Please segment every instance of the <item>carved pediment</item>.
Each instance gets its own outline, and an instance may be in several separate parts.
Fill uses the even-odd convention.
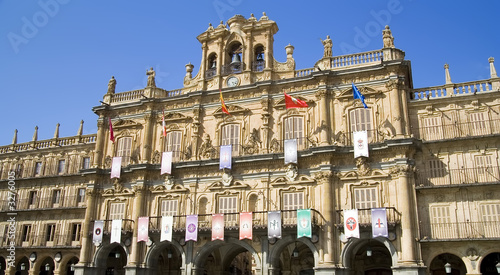
[[[234,116],[235,115],[242,115],[249,112],[251,111],[247,108],[244,108],[238,105],[230,105],[226,104],[226,106],[230,114]],[[219,107],[213,114],[214,116],[219,117],[224,115],[228,115],[222,111],[222,107]]]
[[[375,170],[371,170],[365,174],[361,173],[358,171],[350,171],[343,174],[340,174],[340,179],[343,180],[349,180],[362,178],[366,179],[381,178],[387,178],[389,175],[381,170],[379,169],[373,169]]]
[[[222,180],[221,181],[217,181],[211,184],[207,189],[211,191],[215,191],[223,189],[245,189],[250,188],[250,186],[239,181],[235,181],[230,185],[232,186],[225,186]]]
[[[124,128],[141,128],[142,126],[141,124],[135,121],[131,120],[124,120],[120,119],[119,121],[113,124],[113,128],[119,129]]]
[[[184,122],[192,119],[191,118],[191,117],[186,116],[181,113],[177,112],[170,112],[165,114],[165,123],[166,121],[168,125],[168,122]],[[157,123],[162,124],[162,117],[161,113],[158,117],[157,115]]]
[[[271,186],[276,187],[293,184],[293,185],[300,184],[311,184],[316,183],[315,179],[309,176],[305,175],[298,175],[295,179],[294,181],[289,181],[287,177],[283,176],[284,177],[279,177],[275,179],[271,182]]]
[[[284,96],[277,100],[276,100],[274,105],[273,107],[278,110],[285,109],[286,107],[285,101],[285,97]],[[307,106],[311,106],[315,103],[314,102],[313,100],[309,100],[301,96],[294,96],[294,98],[304,101],[309,105]],[[287,112],[294,111],[298,113],[298,109],[308,109],[306,108],[294,108],[286,110],[289,111]]]
[[[366,97],[373,96],[380,94],[382,94],[382,92],[374,89],[370,87],[362,86],[361,87],[356,85],[361,94]],[[337,97],[337,98],[342,99],[349,98],[353,98],[353,91],[352,87],[349,87],[349,88],[342,90]]]
[[[150,187],[150,191],[153,193],[184,193],[188,191],[185,187],[179,184],[173,184],[173,185],[169,190],[163,183],[162,185],[158,185]]]
[[[102,194],[103,197],[115,196],[116,195],[125,196],[129,196],[134,195],[134,192],[127,188],[123,188],[120,192],[115,191],[115,189],[114,188],[110,188],[105,190],[104,191]]]

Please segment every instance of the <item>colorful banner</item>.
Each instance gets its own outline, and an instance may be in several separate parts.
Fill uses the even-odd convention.
[[[311,214],[311,209],[297,209],[297,238],[304,237],[312,238]]]
[[[231,169],[231,164],[232,160],[231,155],[232,157],[232,145],[224,145],[220,146],[220,168],[218,169],[225,169],[223,168]]]
[[[359,228],[358,210],[356,209],[353,209],[349,210],[345,210],[343,211],[344,217],[344,233],[347,238],[353,237],[358,238],[360,237]]]
[[[197,241],[198,225],[198,215],[190,215],[186,216],[186,230],[185,241],[190,241],[188,240]]]
[[[113,242],[119,243],[121,242],[121,238],[122,220],[120,219],[116,220],[112,220],[112,225],[111,232],[110,243],[115,243]]]
[[[104,225],[104,221],[100,220],[96,220],[94,223],[93,238],[93,242],[96,243],[102,243],[103,229]]]
[[[224,240],[224,214],[212,214],[212,241],[217,240]]]
[[[274,238],[281,238],[281,212],[279,211],[269,211],[268,214],[268,237],[269,239]]]
[[[245,239],[252,239],[252,212],[241,212],[240,215],[240,225],[239,238],[240,240]]]
[[[297,139],[288,139],[284,141],[284,156],[285,164],[293,163],[297,164]]]
[[[372,236],[375,238],[380,236],[388,238],[388,234],[387,217],[386,208],[372,208],[371,210],[372,224]]]
[[[138,220],[138,231],[137,242],[146,241],[144,242],[148,241],[149,219],[149,217],[139,217]]]
[[[359,156],[369,157],[367,131],[359,131],[357,132],[353,132],[353,139],[354,145],[353,143],[354,149],[354,158],[361,157]]]
[[[164,152],[162,153],[161,166],[161,175],[166,174],[164,173],[171,174],[172,160],[172,152]]]
[[[111,179],[116,178],[120,178],[121,169],[122,157],[113,157],[112,163],[111,174]]]
[[[162,216],[161,221],[161,231],[160,242],[165,241],[165,240],[171,242],[172,240],[172,236],[173,220],[173,216]]]

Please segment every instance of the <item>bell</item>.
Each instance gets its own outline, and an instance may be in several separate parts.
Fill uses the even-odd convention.
[[[231,64],[234,63],[239,63],[241,62],[239,54],[235,53],[234,55],[233,53]]]
[[[264,60],[263,55],[263,53],[259,53],[257,56],[256,61],[263,61]]]
[[[216,68],[216,61],[212,61],[212,67],[211,65],[212,70],[214,68]]]

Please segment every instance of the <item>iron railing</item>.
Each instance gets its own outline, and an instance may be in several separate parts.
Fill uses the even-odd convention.
[[[85,207],[85,202],[79,202],[79,196],[60,196],[59,201],[54,201],[54,197],[36,197],[32,199],[18,199],[15,203],[15,210],[26,210],[30,209],[34,210],[41,209],[66,208]],[[11,204],[9,204],[10,200],[4,200],[0,202],[0,211],[11,211],[12,209],[10,208]]]
[[[371,213],[371,208],[366,208],[364,209],[358,209],[358,220],[359,218],[358,224],[362,227],[366,227],[371,226],[372,222]],[[401,213],[400,213],[393,207],[386,207],[387,221],[390,227],[401,223]],[[343,228],[343,220],[344,222],[343,211],[345,210],[337,210],[337,227],[339,227]]]
[[[465,168],[455,169],[443,169],[438,171],[426,169],[419,169],[416,174],[416,182],[417,186],[425,187],[434,186],[465,184],[485,183],[498,182],[500,181],[500,170],[498,166],[490,166],[486,167]]]
[[[222,66],[222,72],[221,72],[223,76],[233,74],[241,73],[245,70],[246,66],[247,65],[243,62],[235,62]]]
[[[479,121],[460,123],[449,124],[426,127],[413,128],[413,135],[417,138],[421,139],[424,141],[431,141],[453,139],[459,138],[463,138],[475,136],[483,136],[496,134],[500,134],[500,120],[482,120],[484,121]]]
[[[495,221],[473,222],[468,221],[464,222],[435,223],[420,223],[421,240],[440,240],[463,239],[500,239],[500,221]]]

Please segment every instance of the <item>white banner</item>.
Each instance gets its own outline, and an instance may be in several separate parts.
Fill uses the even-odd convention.
[[[344,217],[344,233],[347,238],[353,237],[358,238],[360,238],[359,227],[358,210],[356,209],[353,209],[349,210],[345,210],[343,211]]]
[[[121,238],[122,220],[120,219],[118,220],[112,220],[112,225],[111,232],[110,243],[117,242],[115,243],[119,243],[121,242]]]
[[[161,231],[160,242],[165,241],[165,240],[171,242],[172,240],[172,234],[173,220],[173,216],[162,216],[161,223]]]
[[[353,133],[354,158],[361,157],[359,156],[369,157],[368,142],[367,131],[359,131],[357,132],[353,132]]]

